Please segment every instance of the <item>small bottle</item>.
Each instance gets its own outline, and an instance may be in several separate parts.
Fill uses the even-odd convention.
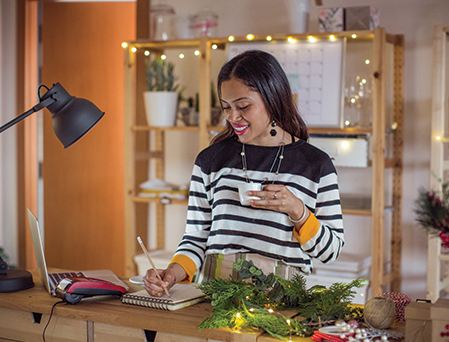
[[[188,100],[189,110],[189,125],[191,126],[195,126],[199,124],[199,114],[195,107],[193,103],[193,98],[190,97]]]

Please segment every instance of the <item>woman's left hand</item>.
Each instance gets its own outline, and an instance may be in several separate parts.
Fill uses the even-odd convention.
[[[293,218],[298,218],[302,217],[304,208],[302,201],[295,196],[285,185],[269,184],[264,187],[262,191],[249,191],[248,195],[262,198],[258,200],[252,199],[250,201],[250,205],[255,208],[259,208],[268,209],[284,213]]]

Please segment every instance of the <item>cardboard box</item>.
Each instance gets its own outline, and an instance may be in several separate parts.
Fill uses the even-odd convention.
[[[371,6],[359,6],[355,7],[349,7],[345,8],[344,13],[344,29],[348,31],[357,30],[372,30],[377,27],[379,27],[379,10]]]
[[[431,341],[444,342],[449,341],[449,299],[439,298],[433,306],[432,306],[430,315],[432,323],[432,337]]]
[[[318,11],[318,28],[319,32],[338,32],[344,30],[344,8],[325,8]]]
[[[405,341],[424,342],[445,342],[449,341],[449,299],[439,298],[436,303],[418,302],[411,302],[405,309],[406,326]]]

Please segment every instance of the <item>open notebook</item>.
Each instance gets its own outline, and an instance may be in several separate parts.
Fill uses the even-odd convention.
[[[149,295],[145,289],[137,292],[124,294],[122,297],[122,302],[128,304],[137,305],[152,308],[166,310],[176,310],[193,305],[205,299],[205,295],[201,290],[197,288],[198,284],[188,283],[190,284],[175,284],[169,291],[170,297],[164,294],[162,297],[156,297]]]
[[[27,210],[28,217],[35,254],[37,266],[42,280],[49,294],[56,296],[55,291],[56,287],[62,279],[70,277],[84,277],[95,278],[104,280],[123,286],[127,291],[129,287],[122,281],[110,270],[98,270],[86,271],[66,272],[48,273],[46,262],[44,255],[44,250],[38,221],[34,214],[28,209]]]

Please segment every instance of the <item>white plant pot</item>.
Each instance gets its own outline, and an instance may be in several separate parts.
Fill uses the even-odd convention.
[[[177,109],[178,93],[176,92],[158,91],[150,92],[148,91],[143,93],[147,119],[148,126],[166,127],[175,126],[177,114]]]

